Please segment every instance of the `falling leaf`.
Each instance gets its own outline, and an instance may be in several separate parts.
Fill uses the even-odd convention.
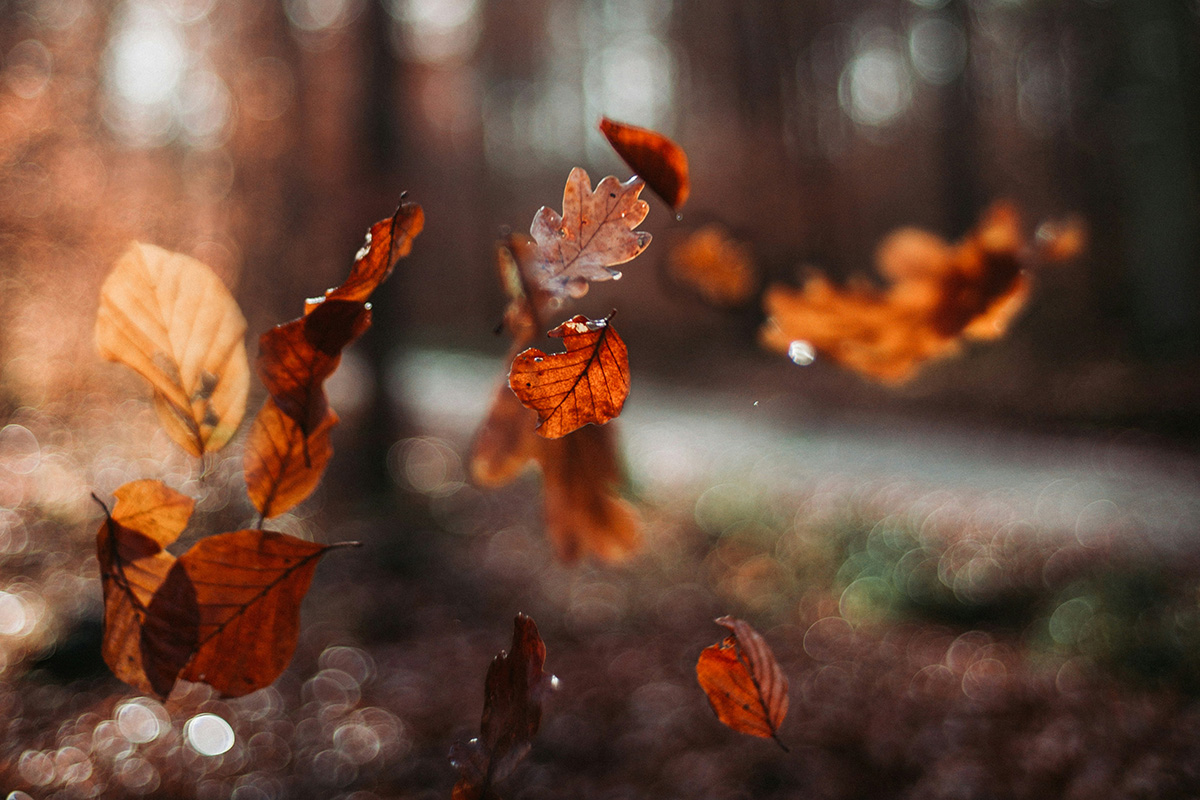
[[[185,616],[169,623],[150,615],[149,608],[156,593],[177,560],[163,549],[174,542],[185,528],[194,508],[194,501],[154,480],[140,480],[123,485],[114,492],[117,501],[111,515],[105,506],[106,517],[97,534],[97,554],[100,567],[105,609],[102,655],[106,663],[118,679],[143,692],[166,697],[179,672],[190,658],[195,639],[195,628]]]
[[[327,291],[322,299],[366,302],[377,287],[389,277],[397,261],[410,254],[415,237],[423,230],[425,220],[422,206],[411,202],[402,202],[392,217],[376,222],[369,230],[364,244],[357,254],[349,276],[341,285]],[[311,312],[322,300],[309,300],[305,313]]]
[[[635,173],[646,181],[647,185],[676,211],[685,204],[690,192],[687,157],[683,149],[672,140],[655,131],[601,117],[599,128],[616,152]]]
[[[512,645],[508,652],[501,651],[492,661],[485,679],[484,705],[479,737],[466,742],[456,742],[450,752],[451,763],[461,773],[452,793],[455,800],[474,800],[495,796],[494,785],[508,777],[528,753],[541,722],[543,701],[557,686],[557,678],[543,670],[546,650],[533,619],[519,613],[515,619]]]
[[[589,175],[577,166],[571,171],[563,191],[563,215],[543,206],[535,216],[529,232],[539,247],[532,270],[535,286],[556,296],[581,297],[588,291],[588,281],[618,279],[622,273],[612,267],[628,262],[645,250],[651,240],[650,233],[634,231],[648,213],[648,203],[637,198],[645,184],[636,176],[623,183],[612,176],[605,177],[592,191]]]
[[[281,411],[273,399],[268,398],[255,420],[246,443],[243,460],[245,480],[250,499],[265,519],[272,518],[289,510],[309,496],[316,487],[332,454],[330,432],[339,419],[332,409],[327,408],[325,419],[309,434],[305,434],[293,419]]]
[[[567,352],[549,355],[536,348],[527,349],[514,359],[509,376],[510,387],[524,405],[536,411],[539,417],[537,432],[546,438],[559,438],[588,424],[603,424],[619,415],[629,391],[628,350],[610,323],[611,316],[598,320],[590,320],[582,315],[577,315],[549,332],[550,337],[563,339]]]
[[[994,339],[1002,336],[1031,293],[1027,268],[1034,257],[1023,238],[1016,209],[1009,203],[997,203],[987,211],[976,228],[955,246],[931,234],[907,228],[893,233],[881,243],[877,256],[880,271],[892,284],[885,290],[860,282],[839,289],[821,276],[813,275],[800,290],[772,285],[763,297],[767,320],[759,334],[765,346],[787,353],[799,342],[808,344],[825,357],[887,383],[909,380],[924,362],[956,352],[963,338]]]
[[[551,440],[541,439],[537,458],[542,470],[547,534],[560,560],[570,563],[589,553],[609,561],[616,561],[631,555],[641,544],[641,519],[635,508],[620,497],[621,469],[617,456],[613,426],[586,426],[562,438]]]
[[[1070,260],[1081,254],[1086,247],[1088,235],[1086,223],[1079,216],[1071,216],[1061,220],[1048,220],[1039,226],[1035,235],[1039,255],[1044,262],[1058,262]]]
[[[493,488],[505,485],[515,478],[531,460],[537,459],[541,451],[540,439],[535,432],[535,414],[523,406],[506,383],[497,388],[488,414],[475,435],[469,463],[472,478],[477,485]]]
[[[206,537],[180,556],[154,598],[151,611],[167,617],[167,610],[194,604],[198,609],[198,632],[196,652],[179,676],[187,680],[204,682],[228,696],[240,696],[272,684],[292,658],[298,638],[300,605],[310,585],[319,558],[332,548],[346,545],[322,545],[277,532],[249,529]]]
[[[706,302],[717,307],[735,307],[747,301],[753,294],[759,281],[753,258],[748,246],[733,239],[719,225],[711,224],[694,231],[689,237],[670,251],[667,261],[668,273],[674,281],[699,295]]]
[[[777,736],[788,709],[788,682],[770,648],[760,634],[744,621],[725,615],[714,621],[730,630],[732,634],[719,643],[703,649],[696,665],[697,678],[714,711],[722,723],[736,731],[758,737],[774,739],[784,750],[788,749]]]
[[[228,290],[207,266],[188,256],[135,242],[117,261],[102,287],[95,336],[100,356],[133,368],[152,386],[160,419],[171,438],[196,457],[220,449],[233,434],[242,418],[249,386],[249,369],[244,344],[245,320]]]
[[[257,371],[264,385],[283,413],[295,420],[306,434],[311,434],[327,418],[328,406],[323,384],[339,365],[342,350],[366,331],[371,321],[371,309],[361,301],[331,300],[321,303],[305,316],[274,327],[260,337]]]

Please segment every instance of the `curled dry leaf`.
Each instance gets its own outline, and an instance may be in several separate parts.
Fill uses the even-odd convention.
[[[695,231],[670,251],[667,261],[668,274],[676,283],[694,292],[707,303],[720,307],[735,307],[750,299],[758,285],[759,279],[753,257],[748,246],[731,238],[721,226],[712,223]]]
[[[786,751],[786,746],[779,740],[778,731],[786,716],[788,708],[788,682],[766,641],[747,622],[725,615],[714,622],[731,630],[731,635],[702,651],[696,665],[697,678],[712,708],[722,723],[736,731],[763,738],[772,738]]]
[[[955,246],[929,233],[905,228],[886,237],[876,254],[880,272],[891,281],[890,287],[882,291],[862,282],[839,289],[819,275],[811,277],[801,289],[773,286],[763,296],[768,319],[759,334],[765,346],[788,354],[799,343],[809,343],[816,351],[845,366],[884,382],[902,382],[912,377],[924,362],[956,352],[963,338],[994,339],[1002,336],[1030,294],[1030,282],[1025,270],[1029,257],[1015,207],[999,202],[988,210],[977,227]]]
[[[531,348],[519,354],[513,361],[508,384],[524,405],[536,411],[539,417],[538,433],[547,439],[559,438],[588,424],[604,424],[619,415],[630,389],[627,347],[610,323],[611,315],[603,319],[591,320],[579,314],[549,332],[550,337],[563,339],[566,353],[548,355],[539,349]]]
[[[322,299],[363,302],[367,301],[371,295],[390,275],[397,261],[410,253],[416,236],[423,230],[425,220],[422,206],[412,202],[402,202],[391,218],[376,222],[368,232],[364,244],[357,254],[349,276],[340,286],[328,290]],[[306,314],[319,304],[320,299],[309,301],[306,306]]]
[[[664,135],[655,131],[601,117],[599,128],[616,152],[635,173],[645,180],[648,186],[676,211],[685,204],[690,192],[690,184],[687,157],[682,147]]]
[[[244,475],[250,499],[265,519],[272,518],[289,510],[309,496],[317,485],[332,454],[330,432],[339,419],[331,408],[326,408],[326,418],[310,433],[306,434],[292,418],[282,412],[274,400],[269,397],[252,425],[243,456]]]
[[[451,763],[461,774],[452,794],[455,800],[474,800],[495,796],[494,784],[505,779],[525,757],[540,726],[543,700],[557,687],[557,679],[543,669],[547,651],[533,620],[524,614],[518,614],[515,620],[512,644],[509,651],[498,653],[489,667],[485,680],[484,704],[479,737],[466,742],[456,742],[450,752]]]
[[[185,528],[194,508],[194,501],[154,480],[142,480],[124,484],[114,494],[117,501],[111,514],[105,506],[105,520],[97,533],[97,555],[100,568],[105,610],[102,657],[118,679],[143,692],[165,696],[191,655],[195,632],[186,622],[176,625],[150,614],[151,601],[177,560],[163,549],[174,542]]]
[[[171,438],[196,457],[220,449],[235,431],[243,416],[249,385],[249,371],[244,342],[246,323],[235,301],[215,273],[196,259],[136,241],[117,261],[102,287],[95,334],[98,349],[103,358],[130,366],[151,385],[160,419]]]
[[[605,177],[592,191],[589,175],[581,168],[574,167],[564,187],[562,216],[547,207],[542,207],[535,216],[530,232],[538,247],[531,271],[534,286],[557,297],[581,297],[588,291],[588,281],[618,279],[622,273],[612,267],[628,262],[645,250],[651,240],[650,233],[634,231],[648,213],[648,204],[638,197],[645,184],[641,178],[635,177],[623,183],[612,176]]]

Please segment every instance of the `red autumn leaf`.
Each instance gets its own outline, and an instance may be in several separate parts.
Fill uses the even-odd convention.
[[[519,613],[515,619],[512,645],[508,652],[501,651],[492,661],[485,679],[484,705],[479,737],[466,742],[456,742],[450,752],[451,763],[461,773],[453,793],[454,800],[477,800],[496,796],[494,785],[506,778],[525,757],[540,726],[543,700],[557,687],[557,678],[543,670],[546,650],[533,619]]]
[[[105,610],[102,656],[115,676],[140,691],[165,697],[190,656],[194,642],[194,630],[184,618],[171,625],[151,615],[149,609],[154,596],[177,559],[163,549],[175,541],[185,528],[194,508],[194,501],[157,481],[142,480],[125,484],[114,492],[117,501],[111,514],[105,509],[106,518],[97,534],[97,554],[100,567]]]
[[[330,432],[339,419],[333,409],[327,408],[325,419],[310,433],[306,434],[294,420],[282,412],[274,400],[268,398],[255,420],[246,443],[243,458],[244,476],[250,498],[264,519],[272,518],[289,510],[309,496],[316,487],[332,454]]]
[[[778,730],[785,718],[788,708],[788,682],[766,641],[747,622],[725,615],[714,621],[730,630],[732,635],[702,651],[696,665],[697,678],[719,720],[735,731],[764,738],[773,738],[786,752],[787,748],[779,739]]]
[[[618,279],[622,272],[613,268],[638,256],[651,242],[650,233],[634,231],[648,213],[649,205],[638,197],[645,183],[636,176],[623,183],[612,176],[605,177],[593,191],[587,172],[576,166],[569,175],[563,194],[563,212],[561,216],[550,208],[542,207],[535,216],[529,232],[539,247],[531,269],[534,286],[557,297],[581,297],[588,291],[588,281]]]
[[[152,386],[159,417],[170,437],[191,454],[197,456],[220,449],[235,431],[243,416],[249,385],[249,371],[244,342],[246,322],[232,296],[210,268],[193,258],[135,241],[119,259],[103,284],[95,331],[96,344],[102,357],[130,366]]]
[[[1001,337],[1029,295],[1030,283],[1025,269],[1032,257],[1022,235],[1017,212],[1011,204],[997,203],[986,213],[978,226],[957,245],[950,245],[934,235],[911,229],[898,230],[883,241],[877,255],[880,272],[892,282],[885,291],[859,282],[840,290],[819,275],[810,278],[801,290],[772,285],[763,297],[768,318],[760,333],[764,345],[784,353],[810,347],[837,362],[882,381],[901,382],[912,377],[924,362],[956,352],[963,338],[990,339]]]
[[[290,662],[298,639],[300,605],[310,585],[319,557],[338,545],[321,545],[284,534],[254,528],[204,537],[179,558],[151,603],[151,612],[169,620],[177,609],[195,606],[198,611],[196,651],[179,676],[187,680],[204,682],[228,696],[240,696],[270,685]]]
[[[539,417],[537,432],[547,439],[559,438],[588,424],[604,424],[619,415],[629,391],[628,350],[610,323],[611,315],[595,321],[578,314],[549,332],[550,337],[563,339],[567,352],[549,355],[536,348],[526,349],[513,360],[508,384],[524,405],[536,411]]]
[[[305,316],[277,326],[262,335],[257,363],[258,374],[267,390],[283,412],[297,422],[306,433],[314,432],[327,416],[328,407],[323,384],[339,365],[342,350],[370,327],[371,315],[370,308],[360,301],[328,300],[321,303]]]
[[[667,269],[672,280],[697,294],[704,301],[717,307],[735,307],[747,301],[753,294],[759,283],[759,277],[749,246],[732,239],[720,225],[711,224],[696,230],[685,240],[671,250],[667,259]]]
[[[425,220],[422,206],[411,202],[402,202],[392,217],[375,223],[368,232],[364,245],[357,253],[349,276],[341,285],[327,291],[323,300],[367,301],[376,288],[388,278],[398,260],[410,254],[415,237],[423,230]],[[306,314],[319,304],[319,299],[307,301]]]
[[[616,152],[635,173],[646,181],[650,188],[674,209],[678,210],[685,204],[690,192],[687,157],[682,147],[667,137],[655,131],[601,117],[599,128]]]

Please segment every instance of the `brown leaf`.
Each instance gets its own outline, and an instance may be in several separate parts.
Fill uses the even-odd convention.
[[[127,365],[149,382],[154,392],[158,414],[169,436],[195,457],[219,449],[231,438],[243,416],[249,385],[249,371],[244,344],[245,320],[228,290],[206,265],[188,256],[135,242],[117,261],[102,287],[95,334],[98,349],[103,358]]]
[[[880,272],[893,282],[889,288],[882,291],[862,282],[840,289],[818,275],[809,278],[801,290],[772,285],[763,296],[768,319],[759,334],[765,346],[787,353],[799,344],[807,344],[820,353],[863,374],[886,382],[902,382],[912,377],[924,362],[956,352],[962,338],[993,339],[1002,336],[1029,294],[1029,280],[1025,270],[1029,258],[1015,207],[999,202],[986,212],[979,225],[957,245],[950,245],[934,235],[908,228],[892,233],[880,245],[877,256]]]
[[[559,438],[588,424],[603,424],[619,415],[629,391],[629,367],[626,347],[610,323],[611,314],[604,319],[591,320],[579,314],[549,332],[550,337],[563,338],[566,353],[549,355],[536,348],[527,349],[513,360],[508,384],[524,405],[536,411],[540,420],[537,432],[545,438]]]
[[[605,177],[593,191],[588,174],[578,166],[571,171],[563,191],[563,215],[543,206],[535,216],[529,232],[539,247],[532,271],[535,286],[556,296],[581,297],[588,291],[588,281],[616,279],[622,275],[613,267],[637,257],[651,242],[650,233],[634,231],[648,213],[648,203],[637,198],[645,184],[636,176],[623,183],[612,176]]]
[[[298,637],[300,605],[307,592],[319,558],[332,547],[256,528],[204,537],[179,558],[156,595],[151,609],[164,618],[171,618],[170,610],[194,604],[199,610],[197,650],[179,677],[208,684],[223,694],[237,697],[270,685],[291,661]]]
[[[471,448],[469,467],[473,481],[483,487],[495,488],[511,482],[531,460],[538,458],[544,441],[535,432],[535,414],[523,405],[506,383],[497,387],[489,413],[476,433]]]
[[[720,225],[711,224],[694,231],[689,237],[670,251],[667,261],[668,273],[674,281],[699,295],[706,302],[717,307],[735,307],[747,301],[755,291],[759,281],[757,270],[749,247],[731,238]]]
[[[451,762],[461,776],[454,789],[453,797],[469,800],[494,796],[494,784],[506,778],[525,757],[540,726],[543,700],[557,687],[557,679],[543,670],[546,653],[545,646],[532,619],[519,613],[515,619],[512,646],[508,652],[501,651],[492,661],[485,679],[485,693],[480,736],[467,742],[456,742],[450,753]]]
[[[331,299],[320,303],[309,314],[275,327],[261,335],[257,369],[260,379],[282,412],[293,419],[307,435],[315,431],[327,417],[328,406],[323,384],[339,365],[342,350],[366,331],[371,321],[371,311],[364,302]]]
[[[732,635],[702,651],[696,665],[697,678],[719,720],[735,731],[764,738],[773,738],[786,751],[786,746],[779,740],[778,730],[785,718],[788,708],[788,682],[765,639],[746,622],[725,615],[714,621],[730,630]]]
[[[100,567],[105,610],[102,656],[117,678],[140,691],[166,697],[179,672],[190,658],[196,629],[186,613],[170,625],[149,614],[149,608],[156,593],[177,559],[162,549],[175,541],[186,526],[194,507],[194,501],[157,481],[142,480],[125,484],[114,492],[117,501],[111,515],[105,507],[106,518],[97,535],[97,554]]]
[[[357,253],[349,276],[341,286],[328,290],[323,299],[366,302],[377,287],[389,277],[397,261],[410,254],[415,237],[423,230],[425,220],[422,206],[412,202],[402,202],[392,217],[376,222],[369,230],[364,245]],[[310,300],[306,308],[307,314],[320,302]]]
[[[588,552],[605,560],[614,561],[627,557],[640,546],[641,519],[634,507],[620,497],[618,490],[621,479],[621,469],[617,458],[613,426],[586,426],[562,438],[553,440],[539,439],[538,461],[542,469],[547,534],[560,560],[572,563]]]
[[[678,210],[685,204],[690,192],[687,157],[683,149],[672,140],[655,131],[601,117],[599,128],[616,152],[635,173],[644,179],[651,189],[674,209]]]
[[[333,452],[329,434],[339,420],[333,409],[327,408],[325,419],[307,436],[295,421],[281,411],[273,399],[268,398],[255,420],[248,438],[243,456],[244,476],[250,498],[264,519],[272,518],[289,510],[309,496],[316,487]]]

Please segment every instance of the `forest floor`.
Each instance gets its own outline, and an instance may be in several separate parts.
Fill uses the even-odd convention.
[[[500,491],[480,491],[466,482],[464,456],[496,376],[496,362],[460,354],[413,350],[390,372],[413,434],[388,451],[393,493],[364,500],[332,470],[319,494],[277,527],[324,541],[363,541],[324,559],[303,610],[300,645],[289,669],[272,687],[235,700],[216,698],[203,684],[180,685],[165,702],[139,696],[110,677],[98,655],[100,594],[93,540],[101,513],[87,496],[135,477],[160,477],[200,495],[199,520],[216,531],[246,524],[251,508],[237,492],[237,458],[230,454],[198,482],[183,459],[168,456],[144,402],[84,411],[76,398],[16,416],[0,441],[0,589],[0,786],[38,798],[132,797],[261,798],[447,798],[456,777],[446,755],[453,741],[477,736],[487,664],[509,641],[516,612],[534,617],[548,650],[546,668],[561,679],[528,758],[500,788],[504,798],[804,798],[1165,797],[1200,793],[1200,482],[1200,457],[1130,434],[1059,435],[833,410],[801,420],[786,397],[752,389],[686,394],[641,381],[620,421],[634,494],[645,522],[643,549],[625,564],[559,564],[542,534],[539,482],[533,474]],[[768,639],[790,681],[791,706],[777,744],[726,730],[713,716],[694,677],[697,654],[726,633],[711,621],[725,613],[747,619]],[[229,721],[236,738],[224,755],[202,755],[189,743],[186,722],[207,711]]]

